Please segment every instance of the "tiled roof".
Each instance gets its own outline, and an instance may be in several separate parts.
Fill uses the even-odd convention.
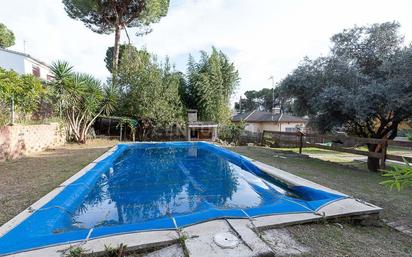
[[[270,112],[267,112],[255,110],[250,112],[242,113],[238,114],[232,117],[232,121],[240,121],[242,120],[246,122],[306,122],[306,119],[299,117],[287,114],[274,114]]]

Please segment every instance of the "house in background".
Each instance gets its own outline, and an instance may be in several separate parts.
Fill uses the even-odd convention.
[[[45,81],[49,81],[53,79],[53,77],[49,65],[37,59],[32,57],[28,54],[2,48],[0,48],[0,67],[7,70],[12,70],[20,74],[31,74]]]
[[[256,110],[248,112],[238,114],[232,117],[232,122],[237,123],[243,121],[245,124],[245,130],[254,133],[260,133],[264,130],[271,131],[288,132],[305,131],[307,120],[304,118],[291,115],[281,112],[279,108],[274,108],[274,112],[268,112]]]

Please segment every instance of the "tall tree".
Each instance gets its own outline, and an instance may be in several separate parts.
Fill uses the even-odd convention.
[[[161,17],[166,16],[169,5],[169,0],[82,0],[63,0],[67,14],[72,18],[82,21],[89,28],[93,31],[102,34],[110,34],[114,32],[115,33],[113,67],[115,71],[117,69],[119,57],[119,43],[122,30],[128,27],[135,27],[139,29],[138,35],[141,34],[145,34],[150,32],[150,24],[159,21]]]
[[[167,58],[163,64],[158,62],[156,57],[151,55],[146,50],[135,51],[135,48],[126,48],[119,67],[117,78],[117,82],[121,89],[121,94],[119,115],[135,118],[139,123],[137,130],[140,139],[146,139],[154,129],[161,128],[182,123],[183,121],[183,105],[180,96],[181,73],[174,70],[171,66]]]
[[[239,80],[239,76],[234,64],[230,62],[226,55],[222,52],[213,47],[210,55],[202,50],[199,62],[196,62],[192,56],[189,56],[187,74],[187,80],[186,89],[182,91],[186,94],[185,98],[189,108],[196,109],[198,110],[200,119],[218,122],[226,122],[230,116],[229,102],[230,98],[238,84]]]
[[[356,27],[346,30],[332,37],[333,48],[330,55],[314,60],[307,59],[291,74],[284,79],[281,84],[282,92],[288,97],[294,100],[296,111],[301,114],[309,114],[312,123],[324,132],[343,127],[349,134],[371,138],[383,138],[392,139],[396,137],[399,124],[412,116],[412,48],[403,46],[403,37],[398,33],[399,25],[396,21],[364,27]],[[377,170],[379,166],[379,159],[368,157],[368,166],[369,170]],[[368,144],[369,151],[379,153],[382,149],[377,144]]]
[[[4,24],[0,23],[0,47],[3,48],[7,48],[14,45],[15,43],[15,37],[13,32],[7,28]]]

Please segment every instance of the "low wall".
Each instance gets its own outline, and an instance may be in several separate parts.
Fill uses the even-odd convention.
[[[51,123],[53,124],[41,125],[30,125],[24,126],[20,125],[6,126],[0,127],[0,161],[3,161],[7,159],[13,159],[18,158],[29,153],[41,151],[48,148],[64,144],[65,140],[65,133],[58,123]]]

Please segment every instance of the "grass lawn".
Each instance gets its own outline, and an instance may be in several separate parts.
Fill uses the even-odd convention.
[[[367,165],[366,163],[367,157],[365,156],[348,153],[334,151],[312,147],[302,148],[302,153],[311,157],[326,161],[329,161],[346,165],[360,169],[367,170]],[[393,155],[406,156],[412,157],[412,149],[403,147],[391,146],[388,149],[388,153]],[[276,150],[283,151],[291,151],[295,153],[299,153],[299,148],[275,148]],[[388,168],[392,166],[396,166],[400,165],[393,162],[387,161],[386,165]],[[367,151],[367,147],[358,147],[357,150]]]
[[[373,173],[366,170],[314,158],[304,158],[300,155],[263,147],[245,147],[232,147],[231,150],[281,169],[369,202],[384,208],[382,218],[391,221],[403,220],[412,225],[412,189],[406,189],[400,192],[396,191],[390,191],[378,183],[384,179],[377,173]],[[412,238],[396,231],[383,224],[379,226],[358,226],[346,223],[339,224],[316,224],[287,227],[295,239],[312,248],[311,254],[306,256],[357,256],[361,257],[370,256],[412,256]]]
[[[71,144],[67,144],[61,147],[34,154],[20,159],[0,162],[0,226],[6,222],[63,182],[106,151],[117,142],[116,141],[98,140],[91,140],[87,145]]]

